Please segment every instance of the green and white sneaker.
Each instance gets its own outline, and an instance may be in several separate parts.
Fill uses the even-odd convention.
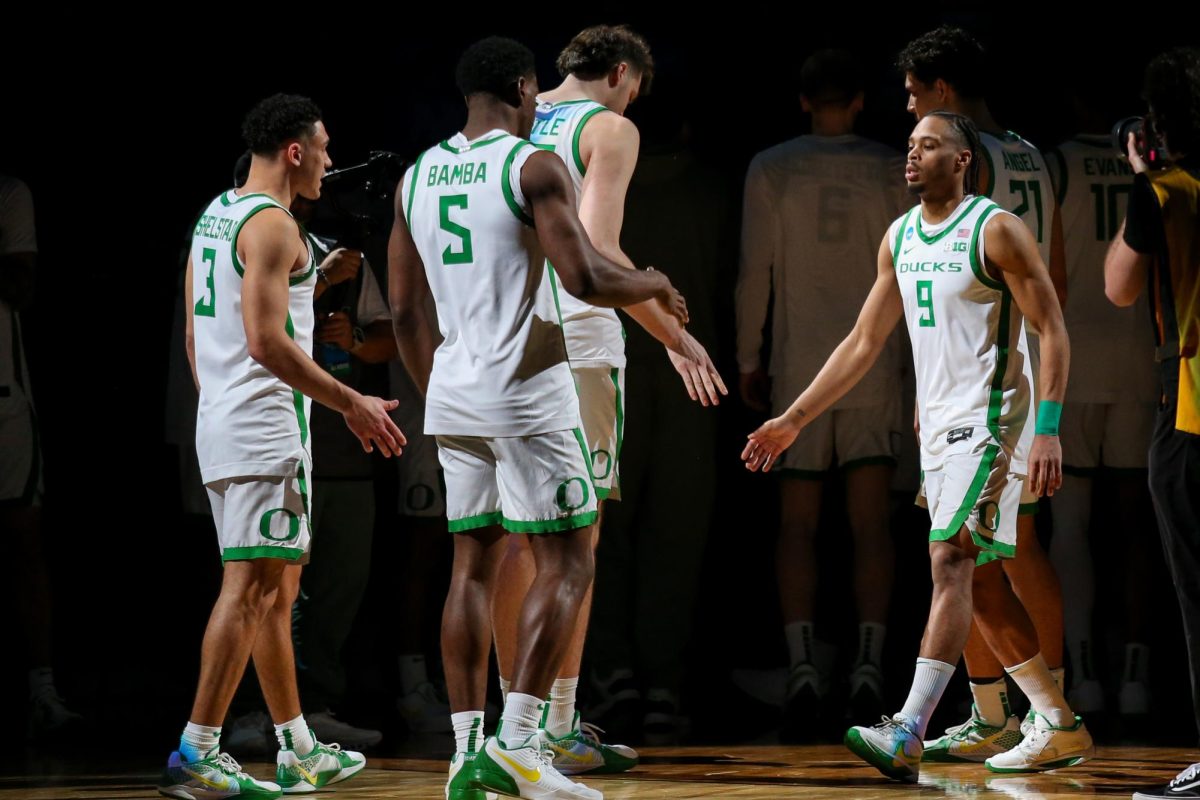
[[[1027,736],[1032,730],[1034,726],[1035,712],[1031,707],[1027,712],[1026,716],[1021,720],[1020,729],[1022,736]]]
[[[1043,771],[1076,765],[1093,757],[1095,753],[1093,741],[1080,716],[1074,716],[1074,725],[1059,727],[1052,725],[1047,718],[1034,712],[1034,726],[1018,746],[1004,753],[990,757],[984,764],[993,772],[1006,773]]]
[[[1016,716],[1009,716],[1003,727],[991,726],[979,716],[977,707],[972,704],[972,715],[968,721],[946,730],[944,735],[934,740],[924,742],[923,762],[982,762],[991,756],[1006,752],[1020,744],[1023,736]]]
[[[276,780],[284,794],[293,794],[314,792],[319,788],[346,780],[365,767],[365,756],[356,751],[345,751],[337,744],[324,745],[318,741],[312,752],[302,758],[291,749],[281,749],[277,757]]]
[[[474,770],[474,763],[477,753],[455,753],[452,757],[449,769],[449,775],[445,790],[446,800],[497,800],[497,795],[477,788],[472,782]]]
[[[575,775],[591,772],[597,774],[626,772],[638,764],[638,753],[628,746],[603,744],[598,737],[603,730],[588,723],[581,723],[580,716],[576,711],[572,731],[563,737],[554,738],[547,735],[547,746],[553,754],[553,766],[564,775]]]
[[[545,747],[544,732],[540,731],[527,739],[520,747],[508,749],[494,736],[488,738],[482,750],[476,754],[471,782],[477,787],[504,795],[532,800],[603,800],[603,794],[566,778],[552,765],[553,753]]]
[[[907,782],[916,782],[919,775],[923,746],[921,739],[905,725],[903,719],[884,716],[882,722],[872,727],[856,726],[849,729],[844,738],[844,745],[862,759],[888,777]]]
[[[160,794],[180,800],[222,800],[226,798],[239,798],[247,800],[273,800],[282,796],[281,787],[274,783],[258,780],[243,772],[240,766],[229,754],[218,752],[218,748],[214,748],[202,759],[188,762],[178,751],[172,752],[157,788]]]

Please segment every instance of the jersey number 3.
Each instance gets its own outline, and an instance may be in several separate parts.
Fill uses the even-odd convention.
[[[214,276],[216,256],[216,250],[205,247],[202,251],[202,263],[208,266],[206,281],[207,292],[206,296],[198,300],[194,307],[194,316],[215,317],[215,289]]]

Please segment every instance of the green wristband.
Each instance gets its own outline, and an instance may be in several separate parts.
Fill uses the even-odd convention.
[[[1059,426],[1062,410],[1062,404],[1054,401],[1044,400],[1039,403],[1036,422],[1035,433],[1039,435],[1057,436],[1059,432]]]

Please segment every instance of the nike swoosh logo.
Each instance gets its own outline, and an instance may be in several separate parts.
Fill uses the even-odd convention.
[[[1196,787],[1200,787],[1200,780],[1198,780],[1185,785],[1173,786],[1169,788],[1169,792],[1182,792]]]
[[[903,759],[907,756],[907,754],[904,748],[904,742],[900,742],[896,746],[893,753],[891,755],[893,766],[898,767],[905,767],[909,766],[909,762]]]
[[[310,773],[301,765],[297,765],[296,768],[298,772],[302,775],[307,782],[315,786],[317,781],[317,777]]]
[[[208,787],[219,790],[224,790],[228,787],[224,783],[220,783],[212,781],[192,770],[184,767],[182,769],[184,773]]]
[[[539,782],[541,777],[540,769],[529,770],[519,764],[507,756],[502,752],[497,751],[495,755],[515,769],[522,778],[531,783]]]
[[[588,755],[581,756],[577,755],[570,750],[551,744],[548,746],[556,753],[570,760],[583,763],[589,763],[594,761],[594,755],[590,750]]]
[[[910,252],[914,249],[915,249],[916,245],[915,244],[903,249],[902,253],[904,254],[908,254]]]

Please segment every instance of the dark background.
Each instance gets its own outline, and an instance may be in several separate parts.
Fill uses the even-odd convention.
[[[46,461],[46,551],[55,588],[56,674],[67,700],[106,732],[165,756],[185,720],[197,671],[200,636],[220,578],[214,541],[181,525],[174,455],[162,438],[170,323],[182,242],[199,209],[230,182],[242,115],[257,99],[280,90],[311,95],[324,110],[335,168],[361,162],[371,150],[388,149],[408,158],[457,130],[466,113],[453,84],[453,66],[463,47],[486,33],[513,35],[536,50],[542,87],[555,86],[554,56],[577,30],[598,22],[629,22],[650,40],[658,65],[658,86],[629,112],[636,122],[666,103],[685,110],[696,158],[719,174],[736,210],[746,165],[754,152],[806,131],[793,79],[805,57],[820,46],[848,47],[860,55],[868,76],[867,104],[858,131],[900,148],[912,124],[894,56],[907,41],[942,22],[960,23],[982,38],[992,58],[990,104],[998,121],[1045,148],[1074,132],[1067,91],[1080,80],[1107,87],[1111,117],[1144,111],[1138,97],[1143,66],[1155,52],[1199,39],[1184,25],[1171,25],[1172,8],[1154,5],[1155,19],[1119,19],[1100,11],[1055,19],[1026,4],[992,12],[948,13],[929,3],[916,12],[896,5],[883,13],[847,4],[836,17],[798,6],[782,11],[687,8],[667,23],[639,14],[541,14],[538,6],[487,19],[444,5],[416,9],[425,23],[381,12],[280,10],[268,19],[237,19],[229,7],[187,7],[184,23],[141,20],[158,34],[112,35],[89,31],[92,20],[73,18],[70,36],[43,25],[11,28],[0,171],[25,179],[35,199],[40,257],[37,302],[25,321]],[[698,738],[732,741],[758,733],[770,715],[734,694],[725,677],[732,666],[780,666],[785,658],[772,574],[775,509],[773,481],[744,473],[736,456],[755,418],[732,395],[719,413],[718,487],[686,697]],[[928,605],[927,518],[903,501],[896,504],[898,572],[888,643],[889,696],[902,701]],[[395,687],[387,594],[375,580],[348,655],[358,678],[348,705],[360,721],[388,727]],[[1185,666],[1173,592],[1163,572],[1147,590],[1161,611],[1153,668],[1162,731],[1178,742],[1192,742]],[[9,621],[0,686],[0,745],[22,741],[26,670],[16,620]],[[718,335],[708,344],[734,394],[732,291],[737,263],[729,263],[716,297]],[[824,581],[821,635],[838,640],[838,614],[853,637],[850,584]],[[398,531],[381,522],[373,570],[377,578],[393,572]],[[845,564],[841,519],[832,501],[821,558]],[[1119,595],[1098,579],[1098,626],[1117,628]],[[1149,521],[1145,531],[1098,530],[1107,541],[1135,535],[1158,555],[1157,535]],[[934,725],[959,721],[952,703],[946,703]]]

